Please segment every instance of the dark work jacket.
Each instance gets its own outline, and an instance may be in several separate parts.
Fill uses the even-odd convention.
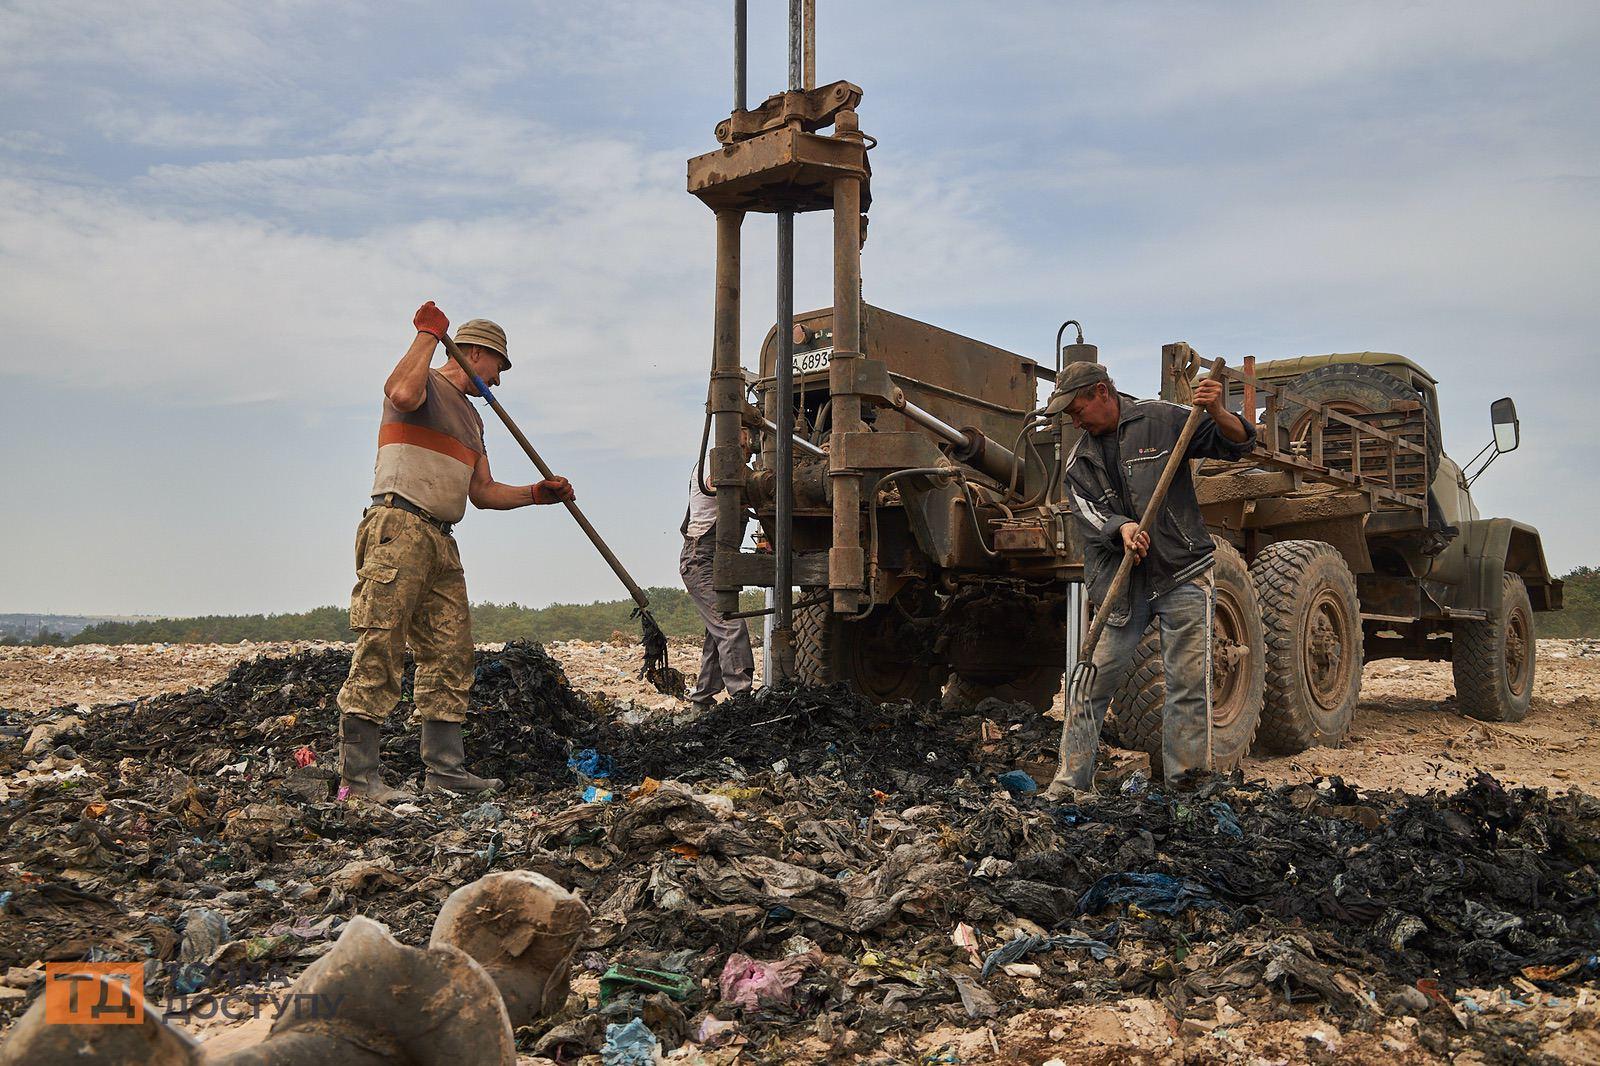
[[[1068,456],[1064,479],[1084,543],[1085,579],[1091,601],[1102,606],[1123,555],[1121,525],[1138,521],[1150,499],[1191,408],[1161,400],[1142,400],[1120,392],[1120,416],[1117,430],[1123,479],[1131,499],[1121,499],[1107,473],[1098,440],[1085,432]],[[1214,547],[1197,503],[1190,463],[1181,464],[1150,532],[1150,549],[1139,568],[1151,600],[1206,572],[1214,563]],[[1238,445],[1226,439],[1209,415],[1202,419],[1188,449],[1187,458],[1239,459],[1255,444],[1255,429],[1246,422],[1247,439]],[[1109,624],[1122,625],[1128,618],[1127,600],[1110,605]]]

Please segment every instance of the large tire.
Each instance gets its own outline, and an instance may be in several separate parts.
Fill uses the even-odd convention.
[[[1398,402],[1422,401],[1426,424],[1426,471],[1429,485],[1438,470],[1442,447],[1438,414],[1411,385],[1381,367],[1356,363],[1339,363],[1317,368],[1298,376],[1288,383],[1287,388],[1307,399],[1331,405],[1343,413],[1352,415],[1387,412]],[[1309,419],[1309,412],[1298,404],[1285,405],[1282,424],[1290,428],[1291,436],[1299,436],[1303,423]]]
[[[897,638],[896,613],[891,605],[881,606],[867,619],[855,623],[834,614],[825,603],[805,607],[795,614],[795,663],[798,680],[809,685],[826,685],[843,682],[872,701],[882,703],[898,700],[926,701],[939,698],[942,686],[941,671],[916,659],[906,641]]]
[[[1265,699],[1258,738],[1261,748],[1274,753],[1297,753],[1315,745],[1337,747],[1348,733],[1360,690],[1363,661],[1363,635],[1355,580],[1339,551],[1327,543],[1310,540],[1283,540],[1263,548],[1251,568],[1266,639]]]
[[[1215,537],[1216,550],[1212,669],[1212,746],[1214,770],[1224,771],[1234,769],[1250,750],[1262,711],[1263,629],[1250,574],[1238,552],[1227,542]],[[1112,698],[1105,727],[1106,737],[1119,746],[1150,753],[1153,766],[1160,766],[1165,693],[1158,623],[1152,623],[1138,643],[1130,672]]]
[[[1454,623],[1453,668],[1458,704],[1465,715],[1483,720],[1513,722],[1524,719],[1530,707],[1535,670],[1535,646],[1531,605],[1525,584],[1518,575],[1505,572],[1499,616],[1487,620]]]
[[[1061,692],[1065,669],[1039,666],[1019,678],[1004,684],[979,684],[952,674],[943,697],[943,706],[950,710],[969,710],[985,699],[992,697],[1007,702],[1028,703],[1041,712],[1050,710]]]

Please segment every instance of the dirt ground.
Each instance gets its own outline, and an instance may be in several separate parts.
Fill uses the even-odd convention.
[[[1279,785],[1336,774],[1361,789],[1397,789],[1414,793],[1460,788],[1484,770],[1509,784],[1600,794],[1600,766],[1592,739],[1600,722],[1600,641],[1541,641],[1534,704],[1526,722],[1502,725],[1472,721],[1457,711],[1448,664],[1389,661],[1368,664],[1355,725],[1345,747],[1246,762],[1245,776]],[[1396,1014],[1368,1031],[1337,1027],[1314,1014],[1231,1022],[1225,1000],[1218,1000],[1215,1022],[1201,1015],[1178,1020],[1158,1000],[1132,995],[1115,1002],[1023,1009],[976,1027],[953,1025],[923,1031],[908,1030],[859,1061],[978,1062],[1250,1062],[1347,1061],[1377,1063],[1518,1061],[1470,1051],[1439,1055],[1421,1038],[1415,1017]],[[278,644],[102,646],[0,649],[0,707],[42,715],[54,708],[97,705],[213,685],[241,660],[260,655],[280,656],[325,645]],[[1472,993],[1473,1009],[1521,1018],[1537,1061],[1600,1062],[1600,1008],[1587,990],[1571,1000],[1544,996],[1530,986],[1530,1002],[1509,1002],[1502,990]],[[550,645],[576,691],[604,694],[638,722],[685,708],[637,679],[641,651],[632,644],[569,642]],[[259,1039],[261,1026],[190,1022],[190,1031],[207,1042],[211,1053]],[[840,1049],[811,1036],[789,1048],[795,1062],[836,1058]],[[692,676],[698,665],[698,644],[680,643],[672,647],[672,665]],[[738,1062],[737,1048],[724,1048],[688,1061]],[[17,997],[33,972],[20,973],[2,991]],[[574,989],[593,998],[595,978],[580,976]],[[550,1062],[524,1055],[524,1064]]]
[[[1366,665],[1360,703],[1350,735],[1340,749],[1317,748],[1294,756],[1249,759],[1245,775],[1279,783],[1296,783],[1335,773],[1359,788],[1416,791],[1460,787],[1483,769],[1509,784],[1600,792],[1600,640],[1540,640],[1533,707],[1526,721],[1506,725],[1468,719],[1456,709],[1450,664],[1384,660]],[[258,655],[282,655],[322,645],[298,642],[227,645],[152,645],[0,648],[0,708],[42,711],[64,705],[105,703],[212,685],[240,660]],[[641,716],[684,706],[637,679],[640,652],[636,645],[571,641],[548,646],[577,689],[632,703]],[[698,667],[698,645],[680,641],[671,648],[672,665],[692,678]]]

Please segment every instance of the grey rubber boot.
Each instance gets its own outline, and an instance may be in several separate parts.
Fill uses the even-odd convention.
[[[459,794],[472,794],[499,790],[503,783],[498,779],[478,777],[464,770],[465,754],[461,723],[424,719],[421,724],[420,756],[427,769],[424,790],[428,792],[448,791]]]
[[[346,714],[341,716],[341,761],[340,766],[341,786],[348,789],[348,794],[378,803],[414,801],[419,797],[413,792],[391,788],[384,784],[381,771],[380,748],[380,725],[362,718]]]

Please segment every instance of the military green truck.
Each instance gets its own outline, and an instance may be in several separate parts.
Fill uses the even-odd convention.
[[[1561,608],[1561,584],[1548,571],[1537,530],[1524,522],[1481,516],[1470,498],[1469,481],[1493,458],[1518,447],[1519,425],[1510,399],[1492,405],[1493,438],[1470,475],[1441,450],[1436,381],[1415,363],[1394,354],[1358,353],[1281,360],[1225,370],[1230,406],[1258,426],[1259,444],[1243,461],[1200,463],[1196,490],[1218,550],[1212,681],[1218,762],[1230,766],[1252,748],[1282,753],[1341,743],[1354,713],[1364,660],[1391,657],[1452,661],[1462,711],[1491,720],[1516,721],[1528,712],[1534,670],[1533,613]],[[860,311],[863,358],[881,366],[880,403],[867,404],[867,432],[845,443],[848,460],[868,470],[864,531],[869,606],[855,618],[832,611],[821,574],[835,524],[828,490],[830,309],[796,316],[793,336],[797,427],[817,448],[800,456],[795,475],[794,528],[802,597],[797,619],[796,660],[803,681],[846,682],[875,700],[935,698],[963,707],[991,695],[1048,706],[1061,689],[1082,563],[1060,481],[1060,462],[1075,440],[1072,428],[1032,414],[1053,367],[863,303]],[[1163,691],[1158,636],[1152,627],[1108,715],[1108,739],[1159,754]],[[1184,402],[1201,366],[1192,347],[1179,343],[1163,348],[1162,397]],[[773,518],[768,433],[766,465],[750,472],[750,499],[764,524]],[[770,415],[776,331],[765,342],[753,397]],[[1063,358],[1095,358],[1092,344],[1066,344]]]
[[[961,706],[992,696],[1051,706],[1084,622],[1082,556],[1061,476],[1076,433],[1062,416],[1045,416],[1039,401],[1064,361],[1099,359],[1095,346],[1058,332],[1047,364],[865,303],[861,275],[874,141],[859,125],[860,88],[844,81],[777,94],[748,111],[741,100],[714,132],[720,147],[687,161],[687,189],[715,214],[716,260],[705,470],[718,499],[712,582],[722,610],[736,613],[745,587],[779,588],[775,642],[804,682],[849,684],[874,700],[941,698]],[[1213,670],[1213,755],[1219,768],[1234,766],[1256,744],[1279,751],[1340,742],[1349,727],[1365,659],[1392,656],[1452,660],[1462,709],[1480,717],[1511,721],[1527,713],[1533,680],[1533,611],[1560,609],[1562,585],[1549,575],[1536,529],[1515,520],[1480,517],[1468,493],[1470,478],[1441,452],[1435,379],[1401,357],[1361,353],[1226,368],[1229,401],[1261,431],[1243,462],[1205,465],[1197,481],[1217,553]],[[778,216],[780,279],[791,254],[794,213],[832,213],[833,306],[793,316],[784,303],[751,374],[740,357],[742,229],[752,212]],[[1125,745],[1158,749],[1162,679],[1152,633],[1111,711],[1110,734]],[[1162,348],[1162,396],[1182,402],[1200,370],[1198,354],[1181,342]],[[1517,447],[1516,414],[1509,398],[1493,405],[1494,438],[1481,463]],[[751,511],[781,554],[742,547],[740,529]],[[739,443],[741,422],[760,433],[760,460],[750,466]],[[778,498],[780,452],[793,455],[782,500]],[[799,587],[792,629],[783,624],[789,590]]]

